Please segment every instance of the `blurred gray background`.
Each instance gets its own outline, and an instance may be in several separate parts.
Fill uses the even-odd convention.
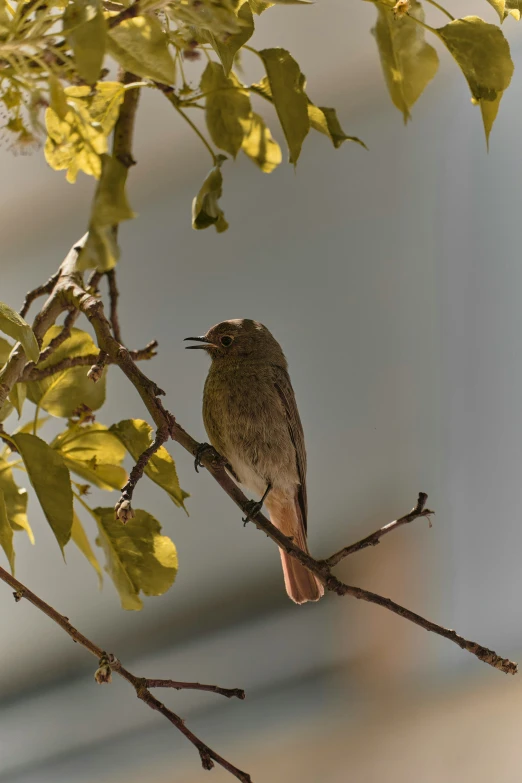
[[[226,163],[223,205],[231,228],[224,236],[190,229],[190,204],[210,166],[205,150],[162,97],[144,90],[136,137],[137,167],[131,172],[129,196],[140,218],[121,227],[121,323],[126,344],[137,348],[158,337],[161,355],[145,368],[167,393],[166,404],[195,437],[204,439],[200,407],[207,357],[184,352],[182,339],[226,318],[251,317],[266,323],[285,348],[305,430],[309,455],[310,547],[322,557],[408,511],[423,489],[436,513],[432,530],[421,520],[344,563],[338,571],[347,581],[377,591],[516,660],[522,653],[522,530],[518,497],[522,471],[522,330],[519,192],[522,174],[517,145],[522,119],[519,75],[505,95],[487,156],[479,110],[471,105],[466,81],[443,51],[440,74],[421,99],[407,128],[386,95],[371,28],[376,10],[368,4],[326,0],[309,8],[273,8],[259,20],[254,45],[288,46],[307,75],[309,95],[319,104],[336,106],[345,131],[363,138],[370,152],[346,143],[338,152],[316,133],[307,139],[296,174],[289,165],[263,176],[245,159]],[[187,454],[170,443],[183,487],[191,493],[188,518],[144,478],[136,491],[135,505],[151,510],[177,545],[181,567],[174,588],[163,597],[146,600],[142,613],[124,613],[108,580],[100,593],[89,565],[69,546],[66,565],[32,495],[29,514],[37,539],[36,547],[17,536],[17,576],[138,675],[207,681],[248,690],[245,703],[196,692],[160,694],[211,747],[251,774],[255,783],[438,782],[512,783],[520,778],[522,713],[521,685],[448,643],[378,608],[329,595],[320,604],[296,607],[286,598],[275,546],[250,525],[243,529],[239,513],[204,471],[197,475]],[[0,783],[189,783],[232,780],[221,768],[203,773],[195,749],[139,701],[124,681],[100,688],[93,681],[95,661],[24,601],[16,605],[6,586],[0,589]],[[48,278],[85,227],[94,183],[83,177],[74,188],[47,167],[41,153],[18,158],[1,150],[2,300],[18,306],[26,290]],[[102,422],[146,415],[139,397],[113,367]],[[509,18],[505,25],[516,63],[520,62],[520,28]],[[477,12],[477,3],[465,2],[458,13]],[[282,135],[273,117],[270,126],[281,143]]]

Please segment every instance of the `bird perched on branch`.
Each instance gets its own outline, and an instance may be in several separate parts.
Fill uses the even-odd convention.
[[[262,498],[251,505],[249,517],[258,513],[264,503],[268,509],[272,523],[302,549],[308,553],[306,533],[307,526],[306,455],[303,431],[287,367],[287,361],[279,344],[265,326],[250,319],[235,319],[216,324],[203,336],[185,338],[199,343],[186,347],[205,350],[211,359],[211,366],[205,383],[203,399],[203,417],[206,430],[212,445],[226,460],[235,479]],[[280,549],[285,585],[289,597],[298,604],[319,600],[324,592],[323,586],[307,568]]]

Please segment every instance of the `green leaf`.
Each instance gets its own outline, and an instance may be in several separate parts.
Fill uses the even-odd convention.
[[[305,78],[296,62],[286,49],[263,49],[259,53],[264,63],[272,97],[288,145],[290,163],[296,164],[300,154],[302,144],[309,131],[310,125],[308,114],[308,100],[305,93]]]
[[[473,97],[478,103],[487,102],[493,105],[483,107],[482,112],[487,142],[489,142],[489,134],[498,110],[502,94],[509,86],[514,68],[510,53],[509,45],[500,29],[496,26],[488,23],[475,16],[469,16],[454,21],[436,31],[461,69],[469,85]]]
[[[55,76],[51,74],[49,78],[50,106],[60,120],[64,120],[69,110],[65,91],[59,79]]]
[[[161,446],[151,458],[145,468],[145,473],[158,485],[165,490],[174,503],[179,507],[184,507],[184,499],[189,495],[180,488],[174,461],[165,447]],[[136,462],[143,452],[149,448],[153,441],[152,429],[147,422],[137,419],[131,419],[122,421],[111,426],[110,430],[121,442]]]
[[[60,454],[49,446],[45,441],[35,435],[18,433],[13,438],[23,460],[29,476],[30,481],[36,493],[46,518],[52,529],[62,551],[70,538],[73,519],[73,498],[69,473]]]
[[[0,409],[0,424],[4,421],[10,416],[13,411],[13,406],[8,400],[3,403]]]
[[[335,109],[324,107],[318,107],[311,103],[308,103],[308,113],[311,127],[327,136],[332,142],[333,146],[337,149],[342,145],[344,141],[352,141],[357,143],[367,149],[366,144],[356,137],[346,135],[343,130],[339,122]]]
[[[92,210],[87,241],[80,252],[77,264],[77,268],[82,271],[91,268],[96,268],[102,271],[108,271],[116,265],[120,254],[114,229],[120,222],[134,218],[135,214],[130,207],[126,193],[127,167],[115,158],[105,154],[102,158],[102,173],[95,194]]]
[[[27,395],[30,401],[54,416],[68,418],[83,403],[93,410],[97,410],[105,401],[106,377],[106,367],[100,380],[95,384],[87,375],[90,367],[72,367],[40,380],[27,383]],[[82,356],[99,353],[90,335],[80,329],[72,328],[70,337],[59,346],[48,359],[39,364],[38,369],[53,366],[70,356]],[[47,347],[53,338],[61,332],[62,327],[54,326],[49,329],[45,336],[42,347]]]
[[[242,148],[243,152],[265,173],[270,173],[282,162],[282,154],[279,146],[272,136],[262,117],[253,112],[250,126],[243,141]]]
[[[93,511],[98,520],[99,536],[95,543],[103,549],[106,559],[106,570],[114,583],[119,594],[123,609],[139,611],[142,607],[142,602],[139,596],[140,591],[147,596],[162,595],[171,587],[177,574],[178,564],[176,548],[170,538],[160,535],[161,527],[158,521],[146,512],[141,510],[135,510],[135,517],[124,525],[114,517],[114,508],[97,508]]]
[[[2,490],[0,487],[0,545],[6,554],[12,575],[14,574],[15,560],[15,555],[13,545],[13,531],[9,522],[7,508]]]
[[[521,17],[522,11],[522,0],[505,0],[505,7],[506,15],[509,14],[514,17],[519,22]]]
[[[395,18],[392,9],[379,6],[376,26],[372,31],[376,39],[385,80],[392,102],[402,112],[405,124],[410,118],[410,110],[437,72],[439,63],[438,56],[434,48],[426,43],[422,26],[414,21],[413,17],[423,23],[425,18],[423,9],[420,3],[412,0],[409,15],[401,18]]]
[[[18,413],[18,418],[20,418],[22,411],[23,405],[25,401],[27,392],[25,383],[16,383],[13,387],[9,395],[9,400]]]
[[[27,491],[17,486],[14,480],[11,467],[7,461],[0,459],[0,490],[3,494],[4,500],[6,506],[8,519],[13,530],[18,531],[25,530],[31,543],[34,544],[34,536],[28,520],[26,512],[27,508]]]
[[[97,423],[86,425],[72,424],[54,439],[51,446],[60,452],[67,467],[72,471],[90,483],[104,490],[121,489],[127,481],[127,473],[121,465],[126,453],[125,448],[117,437],[103,425]]]
[[[73,510],[73,522],[71,530],[71,539],[86,558],[98,575],[99,586],[101,587],[103,582],[103,575],[101,567],[95,555],[85,531],[76,513]]]
[[[104,82],[97,84],[94,90],[87,86],[71,86],[64,90],[68,111],[62,119],[52,105],[48,108],[45,115],[48,138],[45,145],[45,155],[47,163],[56,170],[67,169],[67,181],[75,182],[79,170],[98,179],[101,175],[102,168],[101,157],[108,149],[108,136],[114,127],[124,95],[124,86],[118,82]]]
[[[135,18],[126,20],[110,31],[108,41],[108,49],[115,59],[127,70],[144,78],[149,78],[169,85],[175,82],[175,63],[169,51],[168,38],[157,18],[152,16],[140,16]]]
[[[0,368],[6,363],[14,346],[4,339],[0,337]]]
[[[499,92],[496,99],[493,101],[481,100],[477,103],[480,105],[486,139],[487,148],[489,152],[489,141],[490,133],[498,112],[500,103],[503,93],[504,92]]]
[[[424,11],[420,3],[412,0],[408,17],[395,18],[392,8],[377,7],[377,23],[372,31],[377,42],[384,77],[392,102],[402,113],[405,124],[410,118],[410,109],[420,97],[437,72],[439,65],[439,58],[434,48],[424,41],[424,29],[414,19],[424,22]]]
[[[0,330],[9,336],[21,343],[27,357],[30,361],[37,362],[39,357],[39,347],[35,336],[31,328],[21,316],[6,304],[0,302]]]
[[[193,199],[192,208],[192,227],[197,230],[205,229],[213,224],[219,234],[228,229],[228,224],[224,216],[224,212],[220,207],[218,201],[221,197],[222,193],[222,183],[223,181],[219,162],[210,172],[204,182],[197,196]]]
[[[245,133],[251,122],[252,112],[250,100],[247,90],[242,89],[239,81],[233,73],[226,77],[222,65],[211,60],[207,65],[202,77],[200,87],[201,91],[206,94],[206,121],[211,137],[215,144],[235,158],[241,148]]]
[[[73,50],[75,63],[79,76],[86,82],[92,85],[98,80],[104,59],[107,33],[107,28],[100,0],[70,0],[63,15],[64,33],[67,41]]]
[[[238,20],[241,24],[241,28],[239,32],[220,36],[216,34],[210,33],[209,37],[211,44],[221,60],[226,77],[230,73],[236,54],[240,49],[251,37],[254,31],[254,25],[252,11],[248,2],[246,0],[240,7],[238,13]]]
[[[266,10],[271,7],[276,3],[265,0],[249,0],[249,4],[252,10],[256,15],[260,15]]]
[[[506,9],[506,0],[487,0],[489,3],[495,10],[498,13],[501,23],[503,22],[507,14]]]

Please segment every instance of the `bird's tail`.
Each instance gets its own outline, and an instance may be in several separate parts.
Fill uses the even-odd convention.
[[[317,601],[324,595],[324,587],[310,571],[297,560],[282,550],[280,551],[285,585],[288,596],[297,604],[302,604],[309,601]],[[300,514],[297,509],[297,503],[288,502],[282,503],[271,501],[268,497],[266,503],[273,524],[287,536],[292,537],[295,544],[308,553],[306,534]]]

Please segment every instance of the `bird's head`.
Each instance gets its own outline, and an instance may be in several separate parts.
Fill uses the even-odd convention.
[[[256,360],[277,365],[286,368],[287,363],[282,350],[280,346],[268,329],[259,322],[248,319],[234,319],[224,321],[210,328],[207,333],[201,336],[184,338],[188,340],[196,341],[198,344],[185,347],[191,349],[203,349],[208,353],[213,361],[232,359],[236,361],[243,359]]]

